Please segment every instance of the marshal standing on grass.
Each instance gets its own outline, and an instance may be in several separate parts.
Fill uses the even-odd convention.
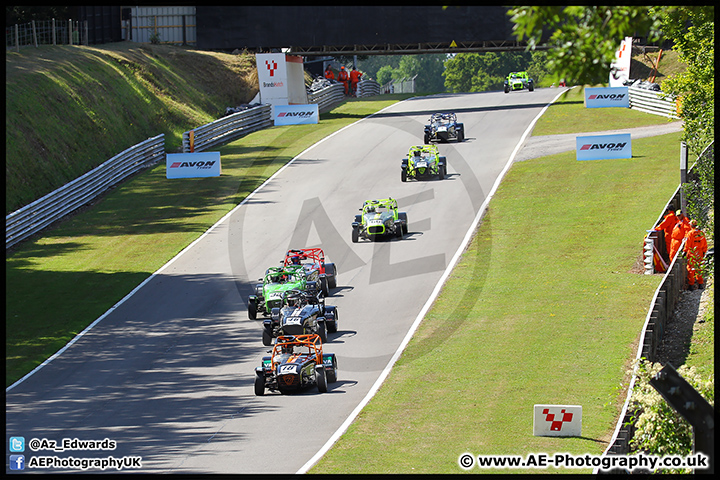
[[[339,71],[338,77],[338,81],[342,83],[344,86],[344,93],[346,96],[349,95],[349,76],[344,66],[341,66],[340,73]]]
[[[672,230],[671,239],[671,247],[669,252],[670,258],[671,262],[679,250],[683,239],[684,239],[691,228],[687,217],[683,214],[681,210],[677,210],[676,214],[678,221]]]
[[[669,256],[671,250],[672,234],[674,227],[677,223],[678,219],[671,205],[666,208],[666,214],[662,222],[655,227],[655,231],[663,231],[666,245],[666,252]],[[673,260],[671,255],[667,262],[669,263]]]
[[[701,270],[701,265],[707,250],[707,241],[703,232],[697,226],[696,220],[690,220],[691,229],[688,233],[685,239],[685,245],[684,250],[687,260],[687,266],[689,290],[694,290],[698,288],[704,289],[704,281]],[[697,280],[697,287],[695,284]]]

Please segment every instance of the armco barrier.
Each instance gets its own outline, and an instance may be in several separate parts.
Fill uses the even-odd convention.
[[[327,112],[339,104],[345,99],[344,92],[344,86],[340,83],[335,83],[328,87],[308,94],[308,102],[314,104],[318,104],[318,109],[320,114]]]
[[[263,104],[222,118],[192,130],[183,133],[183,153],[199,152],[228,143],[250,133],[273,125],[272,116],[272,107],[268,104]]]
[[[273,125],[272,114],[272,105],[264,104],[222,118],[187,132],[183,133],[183,153],[199,152],[225,144],[247,134]],[[328,87],[308,94],[308,103],[317,104],[319,113],[324,113],[330,110],[345,100],[344,86],[338,82]],[[380,93],[380,88],[378,84],[371,80],[360,81],[358,87],[358,96],[368,96]]]
[[[129,148],[92,170],[28,205],[6,216],[6,249],[41,230],[96,198],[106,190],[136,172],[165,159],[165,150],[164,133]]]
[[[628,89],[630,100],[630,108],[648,113],[665,116],[670,118],[679,119],[677,104],[675,99],[666,95],[661,92],[630,86]]]
[[[363,80],[358,83],[357,97],[365,97],[378,95],[382,93],[381,87],[376,81],[372,80]]]

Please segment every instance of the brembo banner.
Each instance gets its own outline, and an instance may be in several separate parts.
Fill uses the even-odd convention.
[[[166,178],[170,179],[181,178],[204,177],[221,176],[221,161],[220,152],[201,152],[199,153],[166,154]]]
[[[319,110],[317,104],[308,104],[304,105],[276,105],[272,107],[273,112],[274,126],[284,125],[309,124],[317,124],[319,121]]]
[[[585,88],[585,107],[587,108],[620,107],[629,108],[629,98],[628,87],[612,87],[604,88]]]
[[[632,158],[631,147],[631,135],[629,134],[622,134],[576,137],[576,159],[579,161],[605,159],[621,159]]]

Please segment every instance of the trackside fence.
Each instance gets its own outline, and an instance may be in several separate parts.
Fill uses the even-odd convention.
[[[341,103],[345,99],[344,92],[344,87],[342,83],[335,83],[327,87],[308,94],[308,102],[312,104],[317,104],[319,113],[325,113]]]
[[[671,118],[678,119],[678,104],[677,100],[670,96],[661,92],[630,86],[628,88],[630,108],[648,113],[665,116]]]
[[[197,128],[183,133],[182,137],[183,153],[200,152],[230,142],[250,133],[273,125],[272,116],[272,108],[270,104],[265,104],[229,115]]]
[[[6,216],[6,249],[38,232],[95,199],[105,191],[141,169],[154,165],[165,158],[165,146],[164,133],[136,145],[122,152],[94,169],[28,205]],[[198,152],[225,144],[254,131],[266,128],[273,125],[271,104],[263,104],[222,118],[187,132],[183,132],[183,153]],[[328,111],[345,100],[343,84],[335,84],[327,88],[308,95],[310,103],[318,103],[320,112]],[[375,81],[367,80],[359,83],[357,96],[369,96],[380,93],[380,87]]]
[[[39,20],[24,24],[16,24],[12,26],[6,26],[5,39],[6,37],[6,51],[11,50],[19,51],[20,47],[24,47],[44,45],[88,45],[88,21],[59,20],[52,19],[43,21]]]
[[[653,297],[640,337],[640,342],[636,356],[636,362],[643,358],[651,362],[657,362],[657,350],[662,341],[668,322],[672,317],[681,292],[687,287],[687,260],[677,253],[671,262],[662,280]],[[633,419],[638,412],[628,410],[632,393],[637,377],[633,373],[619,421],[604,455],[630,455],[630,444],[635,432],[635,424]],[[666,206],[674,210],[680,208],[681,202],[681,187],[680,185]],[[596,468],[594,473],[630,473],[623,470],[601,471]],[[713,155],[712,144],[703,151],[701,155]],[[665,208],[653,226],[653,230],[662,221]],[[664,242],[663,237],[656,237],[655,242]],[[685,241],[684,239],[678,251],[682,253]],[[687,176],[695,175],[691,168]]]
[[[386,84],[381,87],[382,93],[415,93],[415,80],[417,75],[410,78],[405,78],[397,80],[392,80]]]
[[[36,233],[82,206],[90,202],[107,190],[141,169],[151,166],[165,158],[165,145],[164,134],[160,134],[130,148],[112,158],[85,174],[26,206],[6,216],[6,249],[26,238]]]
[[[380,84],[373,80],[363,80],[358,83],[357,96],[360,97],[365,97],[378,95],[382,93],[382,88]]]
[[[219,119],[213,122],[183,133],[183,153],[198,152],[230,142],[247,134],[273,125],[272,114],[272,106],[268,104],[263,104]],[[312,104],[317,104],[319,113],[324,113],[330,110],[345,100],[344,87],[341,83],[335,83],[327,87],[308,94],[308,101]],[[377,82],[370,80],[365,80],[358,83],[358,97],[380,94],[381,89]]]

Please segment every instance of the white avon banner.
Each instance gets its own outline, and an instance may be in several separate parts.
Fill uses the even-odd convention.
[[[217,176],[221,176],[221,159],[220,152],[201,152],[197,153],[166,154],[166,178],[170,179],[179,178],[206,177]]]

